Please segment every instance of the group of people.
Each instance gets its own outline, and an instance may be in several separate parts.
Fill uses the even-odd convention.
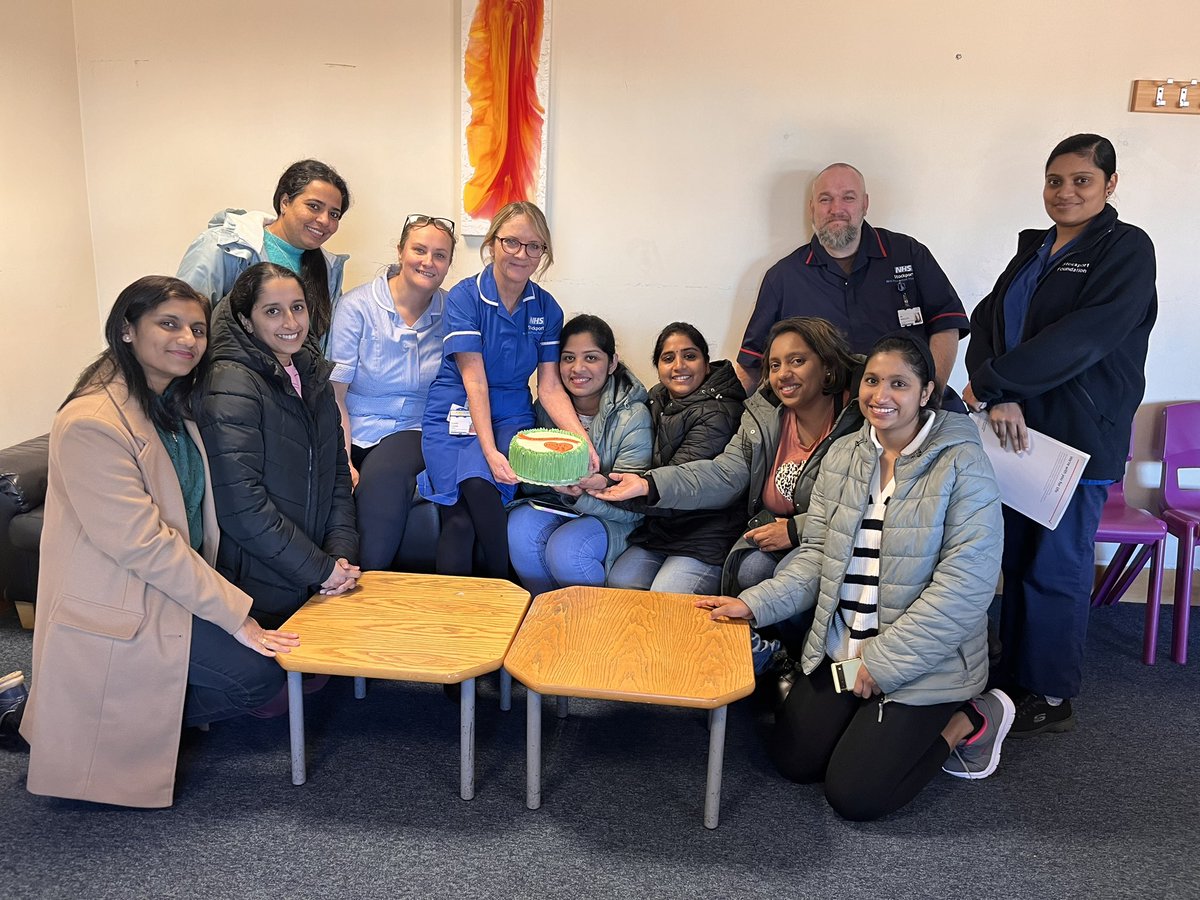
[[[83,372],[53,424],[32,687],[21,730],[30,744],[30,791],[135,806],[170,805],[180,726],[280,711],[285,673],[271,658],[302,640],[280,626],[313,593],[349,592],[364,570],[393,568],[416,498],[439,504],[438,573],[515,577],[533,594],[573,584],[697,594],[712,616],[750,619],[755,670],[787,675],[771,751],[782,774],[799,782],[824,782],[828,801],[846,818],[871,820],[904,806],[941,770],[968,779],[992,774],[1005,738],[1073,727],[1092,575],[1092,544],[1107,485],[1121,477],[1156,307],[1153,245],[1106,203],[1117,183],[1112,143],[1088,133],[1060,142],[1046,164],[1043,198],[1053,226],[1022,233],[1016,256],[970,318],[928,249],[910,237],[868,225],[865,180],[840,162],[818,174],[811,193],[813,239],[768,271],[736,361],[714,360],[703,334],[686,321],[663,327],[651,356],[659,381],[648,390],[620,359],[612,328],[595,314],[570,318],[535,278],[554,261],[551,233],[541,209],[520,201],[498,211],[482,241],[483,271],[442,290],[457,242],[452,220],[418,213],[405,220],[395,264],[373,281],[340,295],[345,258],[323,249],[351,204],[345,181],[328,165],[304,159],[280,177],[271,214],[226,209],[187,250],[177,277],[145,276],[121,292],[107,320],[105,352]],[[1063,522],[1052,532],[1001,506],[995,479],[968,408],[983,412],[1004,445],[1021,452],[1036,428],[1092,455]],[[588,476],[552,490],[522,486],[504,454],[514,433],[537,424],[575,432],[588,442]],[[968,334],[968,382],[958,394],[948,385],[960,339]],[[999,632],[989,635],[988,611],[1004,570]],[[999,667],[989,667],[989,644],[1000,641]]]

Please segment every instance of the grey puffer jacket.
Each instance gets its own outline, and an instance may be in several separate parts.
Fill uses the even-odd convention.
[[[863,643],[862,660],[887,699],[920,706],[967,699],[983,691],[988,673],[986,616],[999,578],[1003,528],[997,484],[973,420],[960,414],[939,412],[931,432],[917,451],[895,461],[896,488],[887,508],[882,535],[879,601],[879,634]],[[775,577],[745,591],[739,597],[750,607],[757,625],[773,624],[816,604],[815,620],[805,642],[801,667],[810,674],[826,656],[827,628],[837,611],[839,590],[847,569],[880,453],[870,438],[870,425],[865,423],[858,433],[841,439],[830,449],[818,476],[799,553]]]
[[[605,385],[600,400],[599,410],[588,427],[588,434],[600,458],[600,472],[642,472],[650,462],[652,447],[652,430],[646,388],[624,364],[620,363]],[[573,507],[582,514],[593,516],[601,521],[608,539],[605,567],[606,573],[618,556],[626,549],[628,536],[643,518],[641,513],[599,500],[585,493],[575,499],[555,493],[555,499]],[[539,403],[534,403],[538,427],[556,427]]]

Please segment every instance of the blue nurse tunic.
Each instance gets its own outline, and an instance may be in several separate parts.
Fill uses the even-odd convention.
[[[510,314],[500,300],[491,264],[480,273],[457,283],[447,296],[443,363],[431,387],[422,426],[422,448],[427,468],[418,478],[418,491],[428,500],[448,506],[458,501],[458,484],[471,477],[495,482],[476,435],[450,435],[449,417],[452,406],[467,407],[466,390],[453,354],[461,352],[481,352],[488,384],[492,425],[496,446],[505,454],[515,432],[534,425],[534,415],[528,381],[539,363],[558,361],[563,312],[552,296],[531,280],[514,312]],[[504,503],[512,501],[517,486],[497,484]]]

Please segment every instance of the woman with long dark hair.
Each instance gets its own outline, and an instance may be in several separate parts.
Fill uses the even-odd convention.
[[[720,591],[731,596],[772,576],[785,557],[799,545],[813,487],[827,451],[837,439],[858,430],[864,418],[853,396],[855,368],[861,366],[862,358],[851,354],[845,339],[831,323],[821,318],[791,317],[774,324],[766,340],[761,386],[745,403],[738,432],[718,456],[649,470],[643,474],[613,475],[614,486],[595,493],[598,498],[618,501],[645,495],[651,508],[665,510],[719,509],[743,496],[747,498],[745,531],[725,559]],[[779,644],[754,633],[751,638],[756,670],[764,670]],[[808,617],[787,627],[802,639]]]
[[[195,389],[203,368],[209,323],[209,301],[179,279],[148,275],[122,290],[105,324],[106,350],[84,371],[58,413],[51,432],[49,473],[42,540],[43,565],[39,578],[32,689],[21,730],[31,747],[28,787],[34,793],[130,806],[159,807],[171,805],[181,725],[197,725],[245,713],[270,701],[284,685],[284,671],[270,658],[299,644],[297,635],[264,629],[249,614],[251,598],[213,570],[219,537],[204,446],[191,416]]]
[[[332,367],[308,340],[309,320],[304,290],[294,273],[272,263],[259,263],[246,270],[214,314],[210,371],[205,380],[197,418],[208,448],[218,520],[222,536],[217,569],[254,598],[254,614],[266,623],[281,624],[315,592],[338,595],[356,586],[358,543],[349,471],[338,411],[329,377]]]
[[[522,583],[533,595],[570,585],[604,586],[608,570],[625,549],[628,537],[642,518],[640,513],[601,501],[585,491],[606,484],[604,475],[592,474],[578,484],[555,488],[565,509],[538,505],[539,493],[531,490],[532,500],[512,508],[507,519],[512,564]],[[606,321],[594,315],[581,314],[566,322],[560,334],[559,376],[600,458],[601,472],[610,473],[644,471],[651,457],[651,428],[646,389],[618,358],[614,334]],[[534,404],[538,426],[551,427],[551,420],[539,404]]]
[[[659,333],[652,355],[661,382],[648,391],[653,432],[652,469],[710,459],[723,452],[736,431],[746,395],[729,360],[711,361],[707,341],[697,328],[686,322],[673,322]],[[746,526],[744,485],[711,507],[681,511],[656,508],[635,500],[633,508],[647,515],[629,537],[629,548],[611,565],[608,586],[653,591],[704,594],[719,593],[723,560]],[[638,484],[637,476],[625,475],[626,483]]]
[[[853,369],[862,362],[850,352],[843,336],[826,320],[807,317],[790,317],[775,324],[766,338],[762,384],[745,405],[739,430],[719,456],[637,474],[612,475],[617,484],[594,493],[603,500],[618,501],[646,496],[651,507],[682,510],[719,508],[748,493],[747,518],[756,521],[726,559],[722,591],[734,594],[769,577],[784,555],[799,544],[808,503],[822,458],[834,440],[859,428],[863,417],[851,393]]]
[[[187,249],[176,274],[206,296],[214,305],[230,291],[238,276],[253,264],[268,260],[299,275],[310,307],[311,333],[320,342],[330,329],[335,301],[341,296],[344,264],[350,257],[324,251],[324,244],[338,230],[342,216],[349,210],[351,198],[346,182],[332,167],[315,159],[297,160],[284,171],[275,188],[272,203],[275,215],[229,208],[214,215],[207,228]]]

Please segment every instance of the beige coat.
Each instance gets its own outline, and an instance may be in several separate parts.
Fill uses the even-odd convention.
[[[252,599],[219,576],[211,566],[219,537],[205,460],[203,558],[190,548],[183,495],[171,460],[148,417],[119,380],[105,389],[73,400],[58,413],[51,432],[49,474],[35,625],[32,688],[21,731],[31,746],[27,788],[32,793],[138,807],[162,807],[171,805],[185,695],[193,613],[234,634],[247,616]],[[198,431],[190,420],[186,428],[204,454]]]

